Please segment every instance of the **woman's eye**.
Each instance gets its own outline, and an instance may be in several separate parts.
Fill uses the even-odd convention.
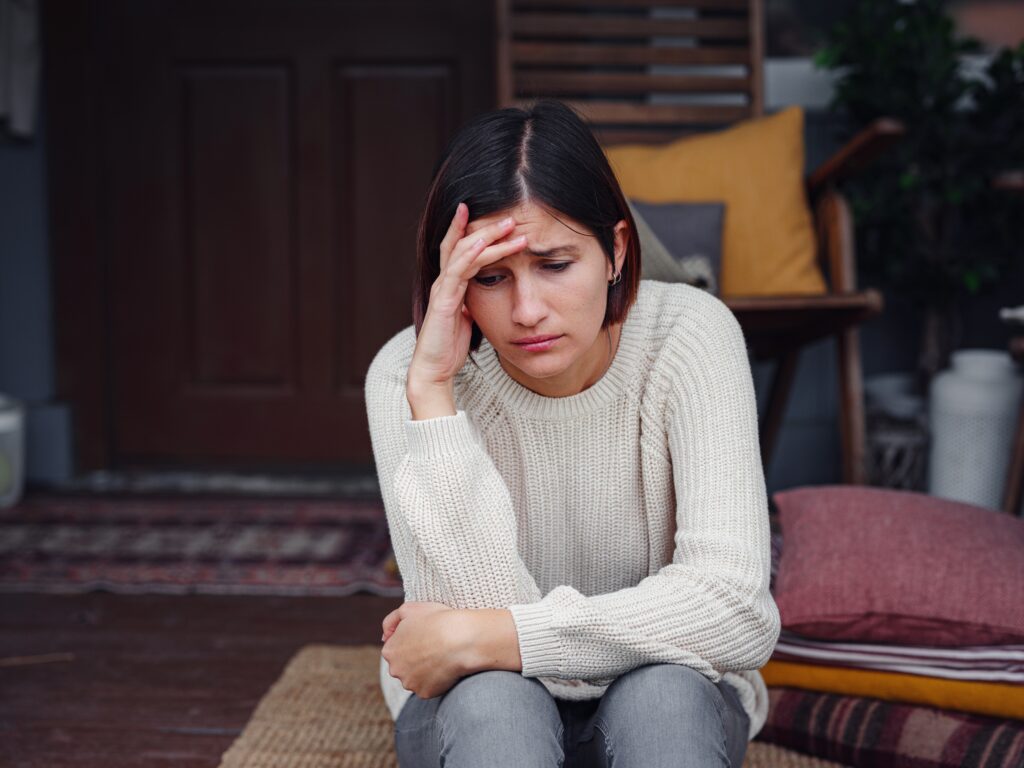
[[[476,283],[483,286],[491,286],[495,284],[500,280],[500,276],[478,276],[474,278]]]
[[[487,287],[494,286],[502,280],[502,275],[478,276],[473,278],[476,283],[482,286]],[[570,266],[572,262],[560,262],[556,263],[547,263],[543,265],[543,269],[559,273],[564,271]]]

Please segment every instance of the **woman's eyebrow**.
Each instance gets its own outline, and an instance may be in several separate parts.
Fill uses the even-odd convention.
[[[528,253],[536,257],[543,258],[557,258],[565,255],[578,256],[579,252],[577,246],[568,243],[567,245],[557,246],[544,250],[524,249],[524,252]]]

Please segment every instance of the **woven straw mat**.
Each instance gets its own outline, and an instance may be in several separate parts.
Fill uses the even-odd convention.
[[[262,698],[242,733],[223,755],[219,768],[398,768],[393,746],[393,724],[379,689],[378,670],[380,648],[374,645],[346,646],[314,644],[303,647],[288,663],[282,675]],[[749,744],[743,768],[827,768],[836,764],[801,755],[770,744],[754,741]]]

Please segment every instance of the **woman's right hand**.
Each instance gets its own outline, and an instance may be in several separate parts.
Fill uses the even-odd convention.
[[[472,328],[472,318],[464,303],[468,282],[484,267],[520,250],[527,244],[525,236],[510,241],[491,245],[514,229],[514,221],[510,218],[482,227],[469,236],[465,234],[469,216],[467,204],[460,202],[447,232],[440,245],[440,273],[432,285],[426,313],[418,335],[412,359],[408,370],[407,389],[409,393],[449,390],[456,374],[460,370],[468,355]]]

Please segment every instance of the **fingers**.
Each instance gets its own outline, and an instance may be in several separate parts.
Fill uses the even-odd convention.
[[[454,255],[448,269],[439,275],[434,287],[443,293],[450,291],[462,302],[467,282],[485,267],[524,248],[526,244],[526,236],[521,236],[512,240],[488,245],[483,238],[477,239],[469,249],[463,253]]]
[[[386,641],[386,640],[394,631],[401,619],[400,614],[401,607],[392,611],[386,615],[382,622],[382,629],[383,631],[382,640]]]
[[[464,302],[468,281],[482,268],[524,248],[526,244],[526,236],[521,236],[510,241],[494,244],[495,240],[505,236],[515,228],[515,220],[510,216],[485,226],[467,237],[466,233],[469,217],[468,205],[461,201],[440,247],[440,272],[431,287],[427,310],[428,316],[439,310],[442,315],[461,314],[464,319],[471,319]]]
[[[428,316],[438,311],[444,316],[454,315],[462,310],[462,316],[469,317],[468,309],[463,308],[468,282],[483,268],[526,247],[526,236],[521,236],[513,240],[488,246],[480,239],[466,252],[454,258],[448,269],[438,275],[431,287],[427,310]]]
[[[445,269],[449,256],[455,246],[464,236],[466,226],[468,222],[468,207],[464,202],[460,202],[457,206],[455,215],[440,245],[440,269],[442,273]]]
[[[470,235],[466,235],[469,215],[468,208],[465,203],[459,203],[455,216],[441,245],[440,252],[440,273],[444,274],[453,260],[470,251],[485,248],[495,240],[506,235],[515,228],[515,222],[512,217],[507,217],[497,222],[489,224]]]

